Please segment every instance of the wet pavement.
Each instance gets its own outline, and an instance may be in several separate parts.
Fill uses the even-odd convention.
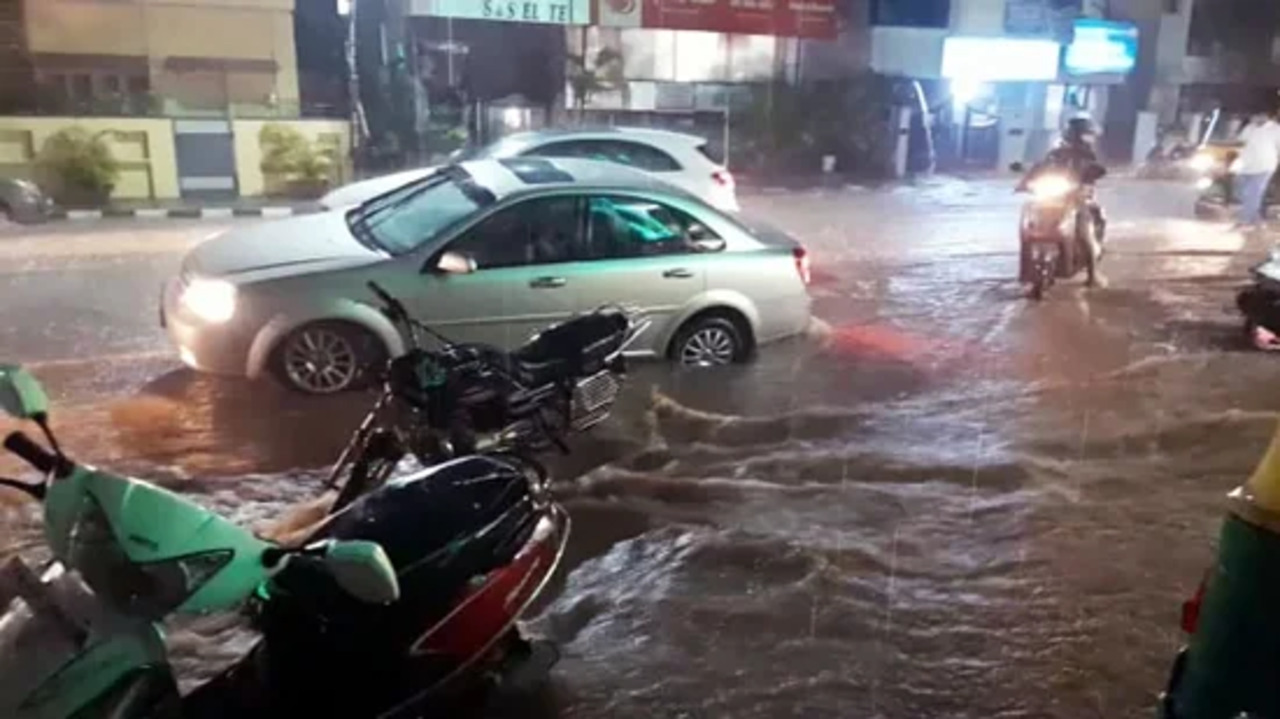
[[[1164,183],[1113,183],[1102,196],[1112,215],[1103,289],[1059,285],[1041,305],[1028,302],[1015,282],[1017,198],[1007,182],[935,182],[915,188],[794,192],[744,197],[746,209],[801,237],[813,253],[816,327],[811,336],[765,348],[755,363],[709,374],[640,366],[614,421],[553,464],[575,521],[568,573],[538,625],[566,646],[553,686],[558,717],[673,717],[1148,717],[1178,643],[1178,609],[1208,564],[1224,495],[1253,468],[1276,422],[1277,358],[1245,351],[1232,305],[1235,291],[1267,242],[1191,219],[1191,193]],[[177,366],[156,324],[156,294],[186,248],[228,223],[109,223],[0,231],[0,355],[30,363],[58,396],[57,425],[79,459],[125,468],[181,486],[248,523],[262,527],[308,496],[370,400],[364,395],[302,400],[273,387],[197,376]],[[174,632],[174,653],[189,678],[198,678],[243,650],[250,638],[220,618]],[[29,510],[17,506],[3,515],[11,547],[31,543]]]

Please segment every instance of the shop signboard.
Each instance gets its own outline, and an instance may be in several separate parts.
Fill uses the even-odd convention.
[[[749,34],[818,39],[834,39],[837,35],[836,0],[596,0],[598,24],[608,27],[638,27],[658,29],[691,30],[738,34]]]
[[[591,23],[591,0],[410,0],[409,15],[450,18],[565,25],[587,25]]]
[[[1075,22],[1074,37],[1064,53],[1063,68],[1065,75],[1074,78],[1097,76],[1126,76],[1136,68],[1139,45],[1139,28],[1132,23],[1091,19],[1080,19]]]

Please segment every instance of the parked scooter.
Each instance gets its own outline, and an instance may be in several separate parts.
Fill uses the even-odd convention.
[[[400,596],[395,572],[382,548],[374,542],[325,539],[295,549],[276,546],[198,505],[155,485],[76,463],[63,453],[49,424],[47,396],[33,376],[16,366],[0,366],[0,409],[17,418],[32,421],[42,430],[50,450],[20,431],[9,434],[3,447],[45,475],[36,484],[0,477],[0,485],[23,492],[43,505],[45,538],[55,562],[39,577],[20,559],[11,560],[0,573],[0,711],[6,719],[60,719],[68,717],[166,717],[183,715],[177,689],[165,651],[160,622],[172,614],[210,612],[234,608],[273,578],[287,579],[295,570],[326,578],[336,594],[353,602],[386,605]]]
[[[606,419],[621,389],[627,367],[621,352],[649,325],[618,308],[607,307],[547,328],[511,354],[487,345],[455,343],[409,315],[403,304],[372,281],[368,286],[381,302],[383,312],[409,340],[409,352],[388,362],[379,396],[331,470],[327,487],[341,486],[334,512],[385,481],[402,458],[412,454],[424,467],[478,451],[501,450],[532,454],[555,447],[565,450],[568,433],[585,431]],[[426,350],[424,337],[434,338],[441,348]]]
[[[377,606],[351,601],[320,572],[292,573],[273,581],[252,622],[263,638],[244,660],[188,697],[185,708],[195,717],[301,717],[312,716],[401,718],[450,715],[460,708],[524,701],[542,688],[559,654],[550,642],[525,639],[517,624],[558,568],[570,530],[569,514],[550,496],[548,475],[535,461],[500,455],[475,455],[450,461],[391,482],[369,492],[314,530],[308,541],[372,541],[384,547],[396,568],[401,594],[394,604]]]
[[[1070,279],[1085,270],[1092,278],[1102,255],[1102,247],[1091,208],[1094,196],[1094,184],[1107,173],[1101,165],[1093,165],[1079,177],[1067,170],[1055,167],[1045,167],[1031,172],[1018,186],[1017,192],[1028,192],[1032,195],[1023,206],[1020,223],[1020,254],[1019,277],[1021,282],[1031,286],[1030,296],[1036,300],[1043,300],[1044,293],[1060,279]],[[1019,163],[1011,167],[1016,173],[1025,171]]]
[[[1244,337],[1254,347],[1261,350],[1270,351],[1280,350],[1280,252],[1273,251],[1268,260],[1251,269],[1255,282],[1239,292],[1237,296],[1237,307],[1244,316]]]

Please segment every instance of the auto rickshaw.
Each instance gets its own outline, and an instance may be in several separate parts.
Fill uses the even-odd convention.
[[[1234,166],[1243,143],[1238,139],[1239,132],[1247,118],[1224,114],[1221,108],[1217,108],[1203,119],[1203,130],[1196,151],[1186,162],[1197,174],[1195,184],[1200,193],[1196,199],[1195,214],[1202,219],[1222,219],[1234,213],[1240,205],[1234,189]],[[1264,201],[1264,207],[1268,209],[1280,203],[1280,186],[1274,177]]]

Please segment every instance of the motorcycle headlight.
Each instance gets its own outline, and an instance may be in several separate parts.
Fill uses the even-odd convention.
[[[91,494],[86,494],[68,538],[67,566],[79,572],[88,586],[112,608],[125,614],[150,620],[159,620],[179,607],[231,561],[235,553],[230,550],[217,550],[152,562],[138,563],[128,557],[112,529],[109,519],[99,503]]]
[[[1076,188],[1076,184],[1071,180],[1061,175],[1047,175],[1031,181],[1029,188],[1037,200],[1052,200],[1064,197]]]
[[[1195,186],[1197,190],[1204,191],[1210,189],[1214,183],[1213,179],[1208,177],[1202,177],[1196,181]]]
[[[1199,153],[1188,159],[1188,166],[1192,169],[1198,172],[1207,172],[1213,169],[1216,164],[1216,160],[1212,155],[1205,153]]]
[[[190,311],[204,321],[216,324],[227,322],[234,316],[237,302],[237,291],[235,285],[223,280],[202,279],[196,278],[191,281],[182,293],[181,302]]]

